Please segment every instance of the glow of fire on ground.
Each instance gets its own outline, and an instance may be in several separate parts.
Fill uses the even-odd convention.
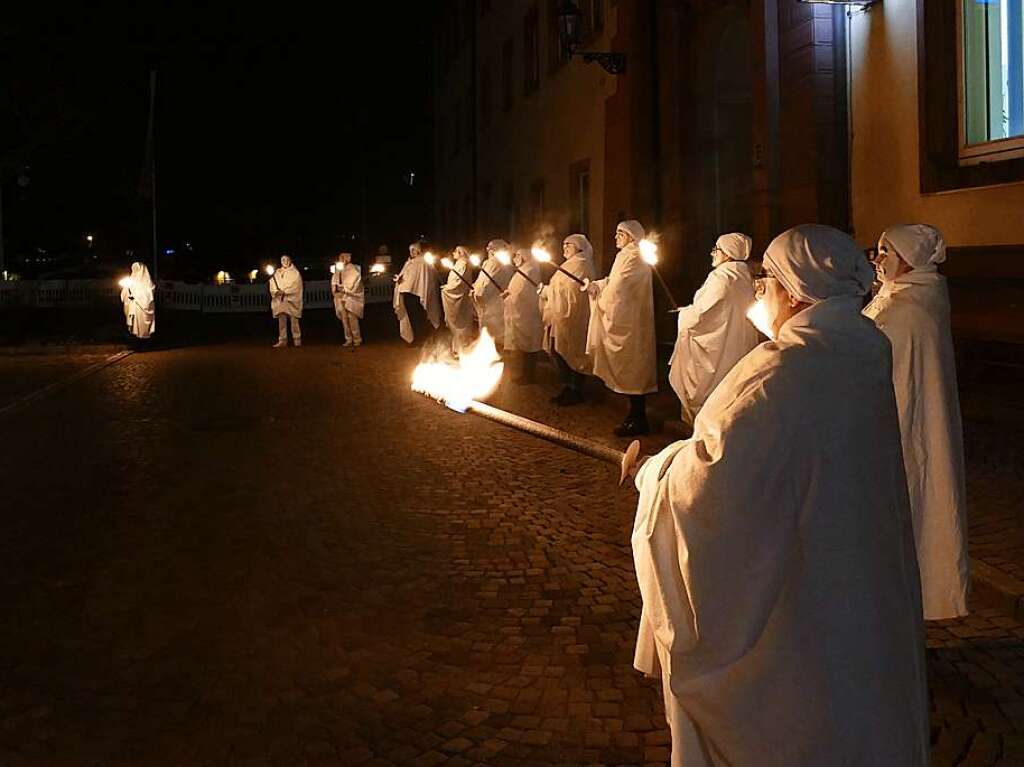
[[[614,465],[620,469],[619,484],[623,484],[626,478],[635,475],[643,460],[640,456],[640,442],[634,440],[624,452],[499,409],[477,400],[490,395],[498,387],[504,367],[496,351],[493,340],[484,328],[478,341],[462,353],[457,362],[450,360],[435,360],[419,364],[414,370],[411,388],[441,402],[451,409],[461,413],[470,412],[493,421]]]

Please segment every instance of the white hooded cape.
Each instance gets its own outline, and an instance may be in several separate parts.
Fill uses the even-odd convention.
[[[474,333],[475,319],[470,287],[459,275],[468,276],[470,269],[468,255],[463,248],[459,248],[459,253],[448,275],[447,281],[441,290],[441,294],[446,324],[452,334],[456,350],[459,351],[468,345]]]
[[[497,344],[504,344],[505,327],[504,304],[501,291],[508,288],[511,278],[515,273],[511,266],[502,265],[494,256],[489,256],[484,262],[474,284],[473,292],[481,327],[486,328]],[[501,286],[501,290],[495,286],[494,280]]]
[[[331,277],[331,290],[336,314],[340,320],[342,316],[341,312],[343,308],[361,319],[364,315],[365,298],[363,285],[361,277],[361,269],[358,265],[350,263],[344,265],[340,272],[336,271]]]
[[[141,339],[149,338],[156,331],[155,314],[155,286],[151,278],[146,265],[136,262],[132,266],[131,273],[126,286],[122,288],[120,295],[128,328],[131,334]]]
[[[657,391],[656,349],[651,267],[643,261],[638,245],[634,242],[618,252],[608,277],[596,282],[600,292],[596,298],[590,298],[590,314],[586,349],[593,361],[593,373],[602,380],[609,389],[620,394],[639,395]]]
[[[860,299],[842,296],[821,301],[788,320],[777,341],[761,344],[736,365],[710,396],[697,418],[693,438],[670,446],[642,466],[635,480],[641,493],[631,542],[644,605],[634,665],[648,675],[663,674],[673,741],[673,766],[754,765],[761,767],[819,767],[845,765],[924,767],[930,754],[923,625],[914,547],[886,338],[860,316]]]
[[[903,458],[907,476],[921,577],[924,617],[929,620],[953,618],[966,615],[970,578],[966,539],[967,525],[963,441],[953,344],[950,328],[950,308],[945,279],[936,272],[916,269],[884,284],[880,292],[864,311],[891,340],[893,361],[893,377],[902,435]]]
[[[420,256],[411,256],[404,265],[398,276],[393,297],[393,307],[400,326],[400,335],[405,342],[411,343],[415,340],[412,325],[402,300],[402,294],[407,293],[415,294],[419,298],[430,323],[435,329],[441,326],[441,305],[439,295],[439,279],[436,269]]]
[[[277,269],[268,282],[268,287],[272,297],[271,302],[272,315],[276,318],[283,313],[301,319],[303,308],[303,282],[299,269],[292,264],[287,267],[283,266]]]
[[[508,297],[504,299],[504,346],[507,351],[537,352],[543,348],[543,329],[537,288],[517,272],[513,271],[507,290]],[[538,263],[527,255],[519,269],[537,283],[540,283],[540,268]]]
[[[542,318],[544,325],[544,347],[548,352],[560,355],[573,370],[588,375],[593,372],[593,364],[586,350],[587,331],[590,318],[590,306],[585,293],[581,292],[579,284],[557,270],[547,285],[543,286],[540,292]],[[592,259],[592,249],[586,239],[582,238],[587,247],[562,263],[560,267],[580,278],[595,279],[596,273]]]
[[[681,401],[683,420],[691,424],[709,395],[735,364],[758,344],[758,333],[745,315],[755,301],[752,275],[745,261],[725,261],[711,271],[702,287],[695,293],[693,303],[679,311],[677,340],[670,363],[669,382]]]

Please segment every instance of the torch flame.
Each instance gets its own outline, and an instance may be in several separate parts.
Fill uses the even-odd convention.
[[[546,249],[539,247],[532,247],[531,252],[534,259],[540,262],[547,263],[551,262],[551,255]]]
[[[424,261],[428,264],[432,266],[436,263],[437,259],[432,253],[428,251],[423,256]]]
[[[126,276],[119,280],[118,285],[122,288],[129,288],[131,283],[130,277]]]
[[[656,243],[649,239],[645,239],[640,240],[639,247],[643,260],[650,265],[655,266],[658,262],[658,248]]]
[[[469,259],[471,264],[474,268],[479,268],[481,261],[481,257],[477,254],[471,254]]]
[[[511,264],[511,257],[508,250],[502,249],[495,253],[495,256],[499,262],[503,265],[507,266]]]
[[[774,339],[774,335],[768,313],[767,307],[763,300],[757,300],[748,310],[746,314],[747,319],[754,325],[757,330],[770,339]]]
[[[371,266],[370,271],[371,274],[381,274],[386,272],[386,265],[382,263],[376,263]]]
[[[466,412],[472,401],[489,396],[499,384],[503,371],[503,364],[496,350],[494,341],[484,328],[478,340],[461,354],[458,361],[435,361],[422,363],[414,369],[411,389],[432,397],[459,412]]]
[[[451,270],[454,265],[452,260],[448,257],[441,258],[441,263],[444,268]]]
[[[273,276],[275,272],[275,268],[271,265],[268,264],[265,268],[265,271],[268,276]]]

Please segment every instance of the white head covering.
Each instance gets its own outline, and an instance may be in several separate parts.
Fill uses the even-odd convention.
[[[410,244],[408,248],[410,257],[419,257],[421,254],[421,247],[418,241]]]
[[[885,230],[879,240],[879,247],[888,243],[904,261],[916,270],[926,271],[934,271],[936,265],[946,260],[946,246],[943,236],[935,227],[925,224],[911,224],[909,225],[896,225]]]
[[[747,235],[740,233],[730,233],[719,236],[716,242],[716,247],[724,253],[730,260],[737,261],[745,261],[750,257],[752,246],[752,239]]]
[[[131,277],[135,286],[142,287],[153,290],[155,286],[151,278],[147,266],[140,262],[133,262],[131,269]]]
[[[620,222],[617,226],[617,231],[621,230],[631,236],[637,245],[645,238],[645,231],[643,226],[636,220],[628,220]]]
[[[458,245],[454,250],[454,254],[457,259],[469,259],[469,250],[464,246]]]
[[[488,242],[486,248],[488,254],[495,253],[500,251],[509,249],[509,244],[504,240],[499,238],[497,239],[493,239]]]
[[[292,259],[286,255],[282,255],[280,261],[281,267],[286,268],[292,266]]]
[[[569,243],[574,245],[577,249],[577,256],[591,261],[593,254],[593,249],[591,244],[586,236],[582,234],[572,234],[563,239],[563,244]]]
[[[856,242],[848,235],[833,227],[809,223],[790,229],[774,239],[764,254],[764,261],[792,297],[803,302],[813,304],[829,298],[843,296],[863,296],[868,292],[874,278],[874,271]]]

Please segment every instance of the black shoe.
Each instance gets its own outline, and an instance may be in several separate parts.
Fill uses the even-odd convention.
[[[644,435],[648,434],[650,430],[646,419],[639,419],[627,418],[622,424],[614,429],[615,435],[621,437],[627,437]]]

